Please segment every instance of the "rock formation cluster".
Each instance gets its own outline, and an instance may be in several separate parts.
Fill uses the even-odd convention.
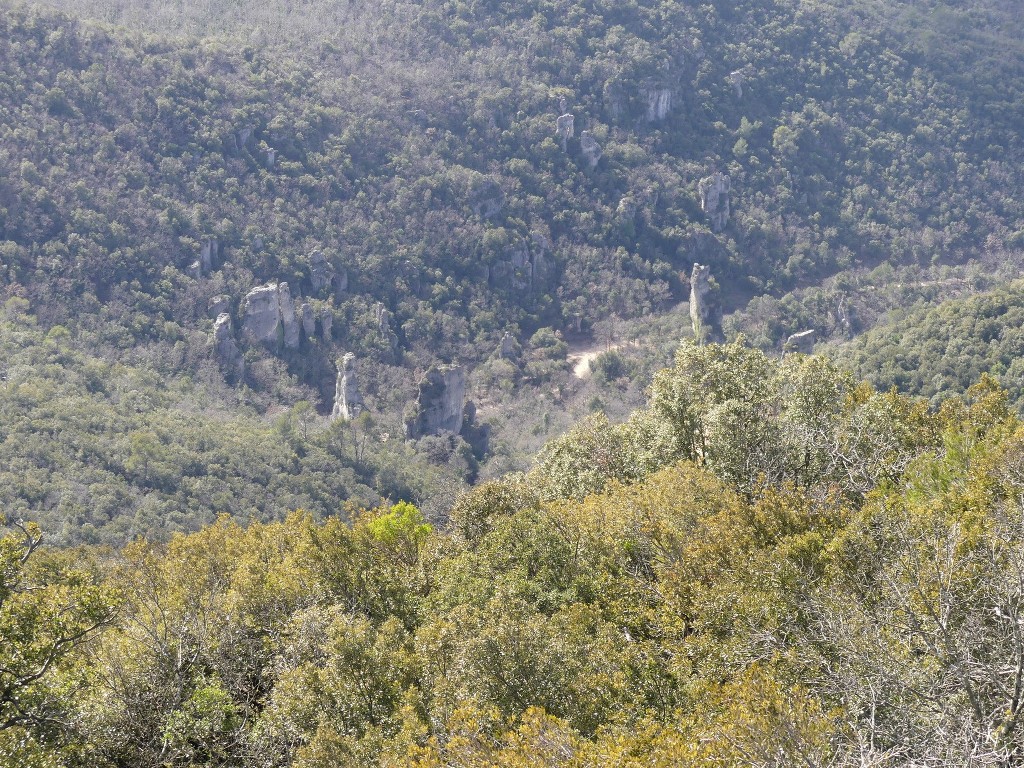
[[[299,349],[303,330],[310,340],[316,335],[316,315],[310,304],[304,302],[297,313],[288,282],[272,283],[252,289],[243,300],[241,310],[241,328],[243,337],[252,342],[276,348],[280,345],[287,349]],[[330,313],[326,311],[321,316],[322,333],[325,339],[329,339],[332,322]]]

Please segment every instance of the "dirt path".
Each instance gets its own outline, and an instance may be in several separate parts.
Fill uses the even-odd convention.
[[[623,345],[617,344],[607,345],[589,342],[576,345],[570,344],[569,352],[567,356],[568,361],[573,365],[573,373],[579,379],[587,379],[591,374],[590,363],[602,353],[620,348]]]

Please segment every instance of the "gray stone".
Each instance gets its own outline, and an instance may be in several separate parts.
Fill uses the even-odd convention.
[[[273,282],[253,289],[244,298],[241,311],[243,336],[254,342],[275,346],[278,342],[278,332],[281,322],[281,313],[278,288],[278,284]]]
[[[219,243],[217,239],[213,238],[209,238],[204,242],[200,252],[200,257],[199,261],[201,266],[202,274],[207,274],[211,271],[218,265],[219,249]]]
[[[288,283],[282,281],[278,286],[279,304],[284,334],[284,344],[287,349],[298,349],[300,340],[300,323],[296,315],[295,308]]]
[[[501,340],[499,348],[499,357],[506,359],[513,359],[516,354],[516,343],[515,339],[511,333],[506,331]]]
[[[464,369],[456,364],[430,368],[420,381],[418,387],[418,395],[411,413],[406,417],[406,438],[415,439],[428,435],[439,435],[445,433],[459,433],[463,424],[465,399],[466,377]]]
[[[516,290],[524,290],[530,287],[533,281],[533,264],[530,258],[530,250],[525,241],[508,251],[508,258],[511,269],[511,287]]]
[[[716,287],[711,282],[710,267],[694,263],[691,275],[690,313],[694,336],[699,344],[724,342],[724,336],[721,325],[722,317],[721,305]]]
[[[312,288],[314,292],[319,292],[330,288],[336,276],[335,270],[328,260],[319,250],[313,252],[308,256],[310,280]]]
[[[209,317],[216,319],[222,314],[230,311],[230,297],[224,293],[211,298],[208,303],[208,307],[207,312]]]
[[[322,339],[326,342],[330,342],[332,339],[333,313],[328,307],[322,310],[320,317]]]
[[[347,352],[337,363],[338,370],[334,403],[331,416],[332,420],[340,418],[351,420],[357,417],[365,408],[359,388],[355,365],[355,355]]]
[[[566,149],[568,140],[574,137],[574,114],[564,114],[556,119],[556,134],[561,141],[563,151]]]
[[[582,154],[587,160],[591,168],[596,167],[603,153],[601,148],[590,132],[585,130],[581,133],[580,140],[580,146]]]
[[[375,306],[375,314],[379,332],[381,336],[388,344],[392,350],[397,349],[398,339],[391,326],[391,313],[382,303],[378,302]]]
[[[647,109],[646,114],[646,118],[648,122],[654,122],[663,120],[671,111],[673,103],[673,93],[672,89],[664,87],[649,87],[642,90],[642,95],[646,102]]]
[[[787,339],[784,345],[784,351],[791,352],[796,352],[804,354],[811,354],[813,351],[816,333],[814,329],[811,329],[792,334]]]
[[[221,313],[214,322],[213,343],[218,362],[226,375],[241,378],[244,374],[244,361],[234,338],[231,318],[229,314]]]
[[[712,231],[720,233],[729,220],[730,212],[730,180],[729,176],[720,172],[716,172],[711,175],[699,181],[698,188],[700,194],[702,211],[710,218]]]
[[[745,79],[742,71],[738,70],[731,73],[727,76],[726,81],[733,86],[734,91],[736,98],[742,98],[743,94],[743,86],[745,82]]]
[[[313,309],[309,303],[305,302],[301,306],[300,310],[301,320],[301,324],[307,338],[311,339],[314,338],[316,330],[316,317]]]
[[[191,263],[187,271],[188,275],[194,279],[198,280],[202,278],[203,272],[201,264],[199,260],[197,260]]]
[[[237,135],[237,141],[239,149],[245,148],[253,134],[253,128],[248,126],[242,128]]]
[[[267,168],[273,168],[276,162],[276,157],[277,151],[274,149],[267,149],[265,153],[265,164]]]

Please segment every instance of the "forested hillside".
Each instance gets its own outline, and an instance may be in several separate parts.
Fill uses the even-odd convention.
[[[390,363],[427,365],[435,358],[477,360],[490,353],[507,329],[524,342],[540,326],[587,329],[600,318],[647,314],[684,295],[692,263],[710,264],[731,306],[755,293],[775,293],[855,265],[967,259],[983,250],[1020,246],[1020,47],[1001,26],[1013,12],[997,5],[967,14],[915,4],[879,17],[880,4],[757,2],[699,5],[654,2],[602,4],[564,1],[548,3],[351,3],[281,15],[283,31],[319,27],[303,46],[253,38],[261,15],[185,20],[142,36],[20,10],[4,13],[2,236],[8,288],[25,293],[46,323],[101,316],[127,344],[152,343],[204,322],[207,300],[223,292],[236,313],[243,294],[265,280],[284,280],[334,318],[334,341],[349,352]],[[729,175],[731,215],[720,230],[703,210],[699,182],[717,170]],[[332,358],[313,344],[291,368],[326,393]],[[68,3],[68,10],[142,24],[150,12],[142,3],[123,13]],[[335,292],[314,289],[310,258],[319,250],[336,274]],[[393,312],[397,347],[376,330],[375,303]],[[560,114],[574,115],[573,135],[561,142],[555,124]],[[969,25],[954,51],[945,44],[955,25]],[[187,273],[212,238],[214,258]],[[173,36],[219,32],[205,42]]]
[[[1024,329],[1024,286],[1018,281],[1001,288],[934,305],[920,304],[899,311],[865,335],[841,348],[837,355],[859,375],[881,388],[895,387],[904,392],[929,397],[935,403],[964,391],[984,373],[992,375],[1009,393],[1011,400],[1019,410],[1024,403]]]
[[[1011,765],[1022,748],[1020,572],[1024,562],[1021,516],[1023,426],[991,379],[932,411],[927,403],[859,384],[823,359],[791,355],[781,362],[739,345],[698,347],[685,344],[672,367],[657,374],[649,405],[617,428],[589,421],[547,447],[533,472],[484,484],[459,500],[446,526],[433,528],[414,506],[403,503],[321,523],[298,511],[283,522],[242,527],[225,517],[199,533],[175,536],[165,547],[141,541],[119,551],[40,549],[40,531],[27,523],[0,541],[0,761],[19,766],[518,766]]]

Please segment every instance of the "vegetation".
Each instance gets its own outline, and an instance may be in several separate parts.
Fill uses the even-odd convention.
[[[929,397],[934,404],[965,390],[983,374],[990,374],[1008,393],[1011,401],[1019,411],[1024,403],[1024,371],[1022,359],[1024,344],[1021,327],[1024,322],[1024,285],[1013,283],[1002,288],[932,306],[921,304],[899,311],[868,333],[840,349],[836,354],[859,375],[881,388],[895,387],[904,392]]]
[[[675,367],[659,373],[649,407],[617,430],[584,425],[549,447],[532,473],[485,483],[458,501],[447,525],[434,529],[414,506],[405,503],[320,522],[299,511],[282,522],[239,525],[225,517],[196,534],[177,534],[164,546],[140,541],[114,553],[30,551],[39,534],[29,527],[2,540],[15,595],[32,595],[27,604],[0,602],[4,653],[53,643],[53,606],[80,592],[69,622],[87,641],[68,647],[32,685],[45,685],[46,714],[0,724],[0,746],[27,764],[76,766],[589,765],[967,764],[1005,766],[1022,747],[1019,570],[1024,552],[1021,518],[1024,427],[990,379],[932,411],[922,402],[855,383],[823,359],[791,356],[781,363],[740,345],[681,348]],[[579,450],[595,452],[599,460],[583,474],[560,459]],[[20,573],[40,556],[33,592],[19,591]],[[22,634],[11,636],[7,615],[20,616]],[[650,434],[661,436],[657,456],[645,447]]]
[[[344,513],[345,505],[372,506],[384,495],[423,501],[442,496],[441,488],[461,488],[471,469],[465,461],[449,452],[432,463],[401,442],[399,424],[365,418],[326,424],[302,398],[267,419],[227,388],[215,366],[207,364],[198,380],[174,374],[175,360],[117,359],[113,349],[83,350],[82,339],[59,325],[44,331],[25,310],[25,301],[12,298],[0,314],[0,374],[0,501],[12,516],[31,518],[45,528],[49,543],[123,544],[141,536],[164,540],[171,532],[195,530],[226,513],[241,521],[272,521],[301,506],[317,518]],[[294,384],[287,397],[302,396],[302,389]]]

